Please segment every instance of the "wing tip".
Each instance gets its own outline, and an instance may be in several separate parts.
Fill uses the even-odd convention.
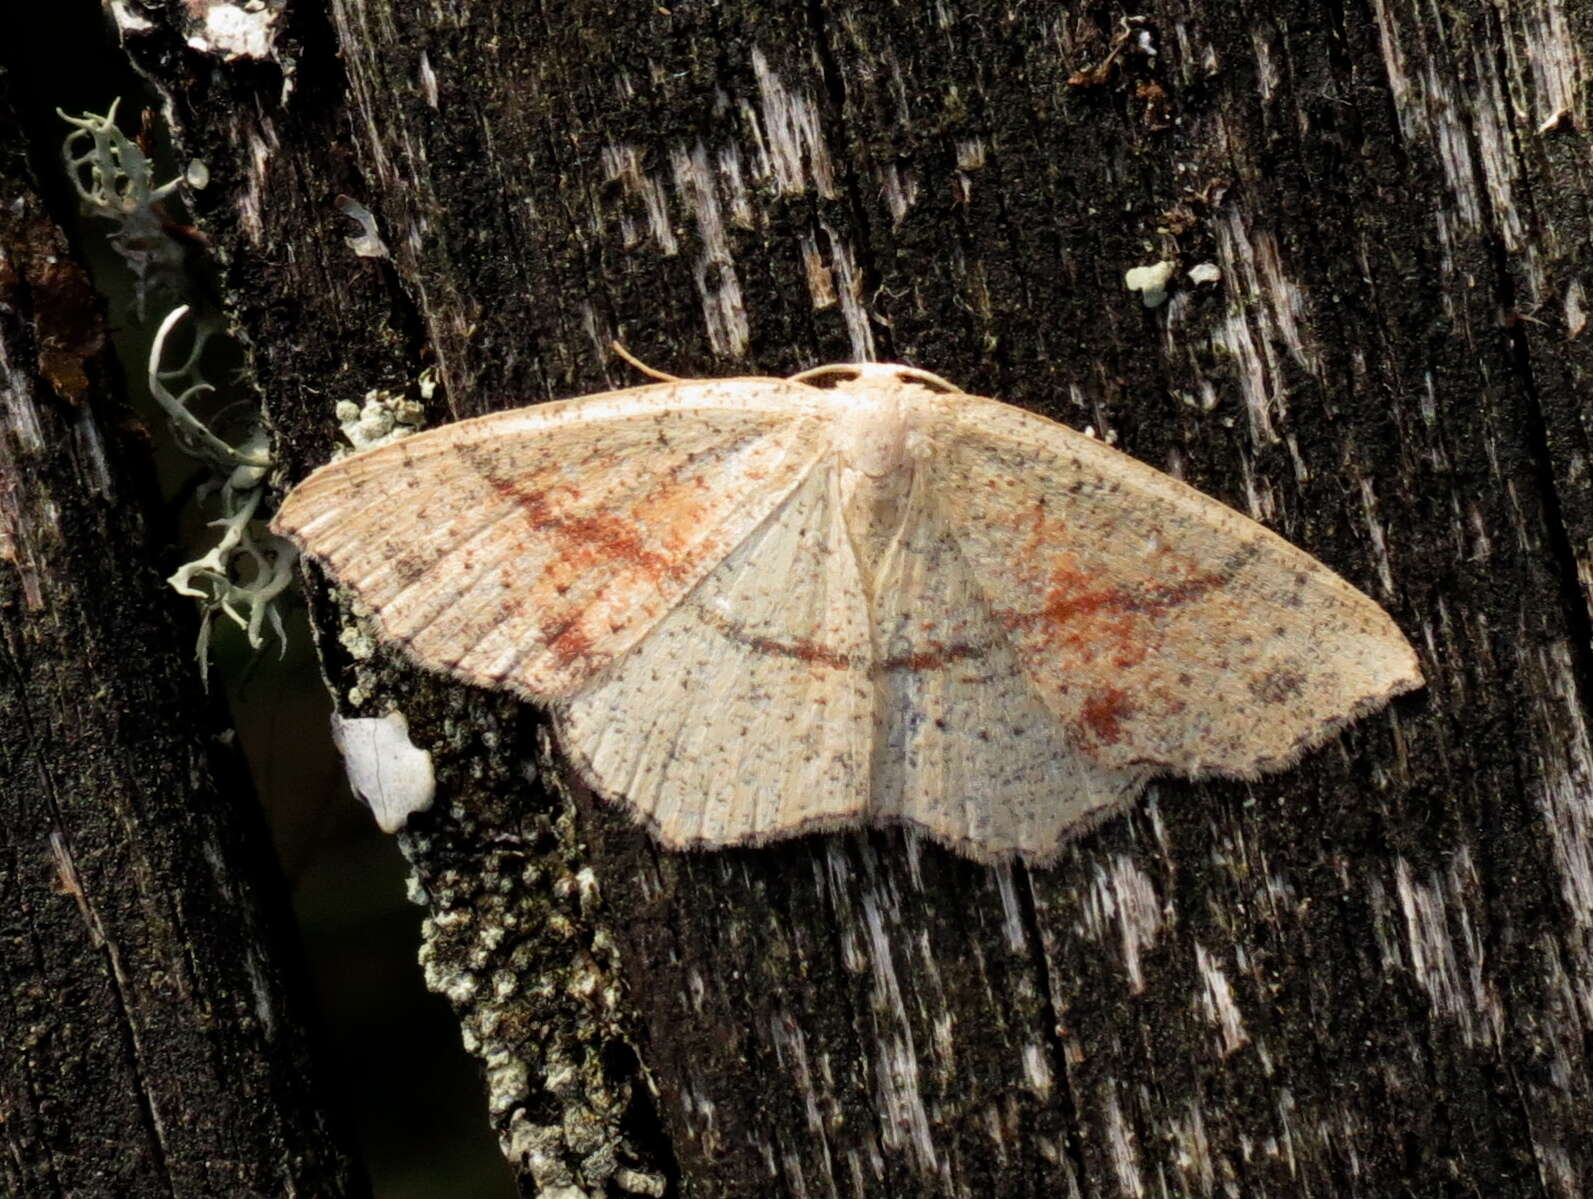
[[[1196,781],[1227,779],[1247,782],[1290,770],[1308,755],[1332,741],[1352,725],[1385,709],[1397,697],[1423,689],[1426,683],[1413,652],[1404,669],[1391,672],[1382,686],[1365,691],[1336,715],[1316,721],[1304,727],[1284,746],[1257,754],[1246,761],[1225,765],[1202,766],[1170,773],[1174,776]]]

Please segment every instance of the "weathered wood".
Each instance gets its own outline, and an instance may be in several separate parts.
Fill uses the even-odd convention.
[[[396,703],[437,758],[444,799],[403,841],[432,910],[424,956],[488,1068],[494,1120],[530,1194],[647,1193],[663,1177],[693,1195],[1584,1193],[1593,1182],[1588,1046],[1593,1029],[1593,757],[1586,732],[1593,516],[1587,407],[1588,62],[1593,12],[1555,0],[1218,4],[1157,0],[1123,26],[1113,5],[481,5],[465,11],[335,0],[329,28],[302,5],[266,28],[266,62],[182,49],[193,28],[127,29],[128,45],[172,101],[180,144],[211,167],[201,220],[227,262],[228,296],[295,476],[331,450],[333,401],[410,385],[433,362],[444,388],[436,419],[610,387],[629,380],[608,339],[677,374],[782,373],[836,359],[902,360],[1094,431],[1264,521],[1384,602],[1423,652],[1430,685],[1285,775],[1251,786],[1167,784],[1042,872],[983,869],[897,834],[821,837],[759,852],[669,856],[587,796],[562,792],[530,711],[421,677],[389,655],[351,656],[319,582],[316,617],[340,705],[374,715]],[[332,201],[341,191],[373,209],[391,258],[355,258]],[[1122,271],[1163,257],[1181,271],[1169,304],[1147,311],[1122,287]],[[1197,286],[1182,272],[1209,260],[1222,280]]]
[[[29,177],[6,72],[0,65],[0,1139],[0,1192],[13,1196],[344,1195],[364,1190],[322,1107],[309,1066],[302,973],[283,888],[254,796],[216,740],[224,725],[200,697],[185,610],[154,569],[162,547],[145,522],[156,495],[148,444],[123,406],[98,299]]]

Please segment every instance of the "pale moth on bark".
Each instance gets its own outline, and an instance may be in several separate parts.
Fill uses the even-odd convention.
[[[445,426],[321,467],[290,493],[273,524],[369,605],[383,634],[421,664],[476,685],[508,689],[551,710],[563,750],[596,792],[630,809],[669,848],[757,844],[810,831],[873,824],[907,824],[976,859],[1052,859],[1067,836],[1122,807],[1155,775],[1251,777],[1288,766],[1349,722],[1423,683],[1414,650],[1378,604],[1254,521],[1092,438],[906,366],[827,366],[786,379],[679,380],[502,412]]]

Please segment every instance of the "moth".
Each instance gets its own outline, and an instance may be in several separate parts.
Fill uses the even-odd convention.
[[[758,844],[815,830],[906,824],[975,859],[1053,859],[1066,838],[1127,804],[1153,776],[1250,778],[1289,766],[1346,724],[1423,683],[1414,649],[1376,602],[1254,521],[1086,435],[906,366],[863,363],[822,367],[790,377],[670,381],[497,413],[436,428],[319,468],[289,494],[272,524],[369,606],[382,633],[421,665],[478,686],[507,689],[549,709],[564,753],[596,793],[629,809],[668,848]]]

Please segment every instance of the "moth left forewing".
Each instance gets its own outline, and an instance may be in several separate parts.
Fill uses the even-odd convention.
[[[1084,754],[1103,766],[1196,775],[1214,773],[1247,777],[1286,764],[1352,717],[1421,682],[1413,650],[1384,611],[1325,567],[1254,522],[1162,473],[1054,422],[988,399],[958,395],[935,399],[927,470],[959,545],[1035,689]]]
[[[480,685],[510,687],[533,699],[563,695],[630,647],[788,495],[823,450],[822,423],[813,415],[806,388],[771,379],[661,385],[502,413],[442,427],[322,468],[288,497],[274,522],[370,606],[383,632],[423,664]]]

